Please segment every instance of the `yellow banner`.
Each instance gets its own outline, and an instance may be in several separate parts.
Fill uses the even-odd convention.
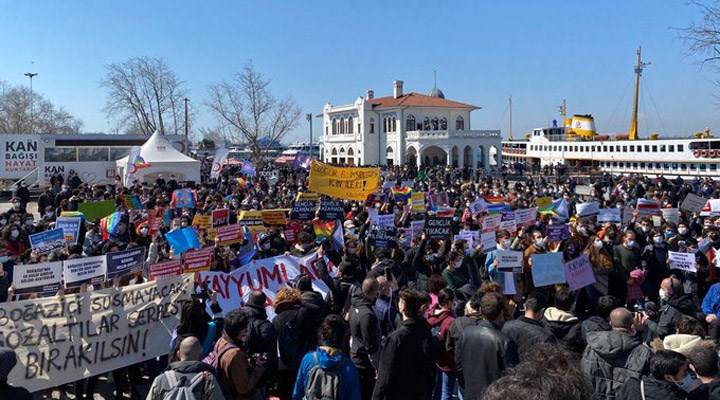
[[[295,201],[308,200],[316,201],[319,200],[319,196],[317,193],[307,192],[299,192],[296,196],[296,197]]]
[[[309,187],[310,191],[327,195],[336,198],[362,201],[377,190],[379,182],[380,172],[380,168],[363,168],[341,167],[333,167],[318,161],[312,161],[310,170],[309,183]]]
[[[212,219],[211,215],[205,215],[195,214],[192,221],[192,225],[195,226],[199,227],[201,229],[207,229],[212,227]]]
[[[552,197],[538,197],[536,200],[536,205],[540,212],[545,211],[547,211],[543,209],[545,209],[551,206],[552,202]]]
[[[411,197],[411,212],[416,213],[421,213],[426,212],[425,197],[425,192],[412,192]]]
[[[271,210],[262,210],[262,219],[264,224],[269,225],[286,225],[287,223],[286,213],[287,209],[273,209]]]

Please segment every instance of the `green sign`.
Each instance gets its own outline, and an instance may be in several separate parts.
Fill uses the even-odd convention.
[[[78,207],[78,211],[83,213],[85,217],[88,221],[96,221],[107,216],[116,211],[116,201],[111,199],[107,200],[85,203],[80,203]]]

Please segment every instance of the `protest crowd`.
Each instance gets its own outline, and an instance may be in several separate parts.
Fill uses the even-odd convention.
[[[111,381],[115,399],[334,399],[343,400],[456,399],[720,399],[718,344],[720,337],[720,258],[714,254],[720,247],[720,185],[713,181],[603,175],[582,183],[570,178],[516,177],[442,166],[418,170],[408,167],[366,168],[336,167],[314,162],[310,168],[227,166],[219,173],[206,169],[202,183],[180,182],[170,174],[149,182],[97,186],[86,184],[75,176],[58,176],[38,200],[39,219],[26,211],[28,197],[19,191],[10,210],[0,216],[0,399],[25,399],[57,393],[77,399],[93,399],[100,375]],[[76,339],[94,347],[80,347],[81,356],[75,354]],[[138,388],[149,378],[150,389],[142,394]]]

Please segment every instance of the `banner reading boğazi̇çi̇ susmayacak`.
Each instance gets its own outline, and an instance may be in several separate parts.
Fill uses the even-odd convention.
[[[10,384],[24,387],[33,392],[57,386],[141,362],[168,353],[172,333],[179,322],[182,302],[190,299],[192,287],[192,274],[118,288],[112,288],[71,295],[59,296],[6,303],[0,303],[0,347],[15,349],[19,361],[8,378]]]

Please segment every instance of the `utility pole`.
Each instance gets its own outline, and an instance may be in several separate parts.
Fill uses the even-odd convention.
[[[30,121],[31,119],[30,133],[34,133],[34,120],[33,105],[34,101],[33,96],[33,78],[38,75],[38,73],[34,73],[28,72],[23,74],[26,76],[30,79]]]
[[[185,137],[186,141],[189,141],[189,131],[188,120],[189,122],[188,113],[188,103],[189,99],[185,97],[184,100],[184,119]]]
[[[309,128],[310,142],[309,151],[310,159],[312,159],[313,155],[313,127],[312,120],[313,116],[312,113],[306,113],[306,118],[309,123]]]
[[[509,105],[509,140],[513,140],[512,120],[512,95],[510,95],[508,99]]]

